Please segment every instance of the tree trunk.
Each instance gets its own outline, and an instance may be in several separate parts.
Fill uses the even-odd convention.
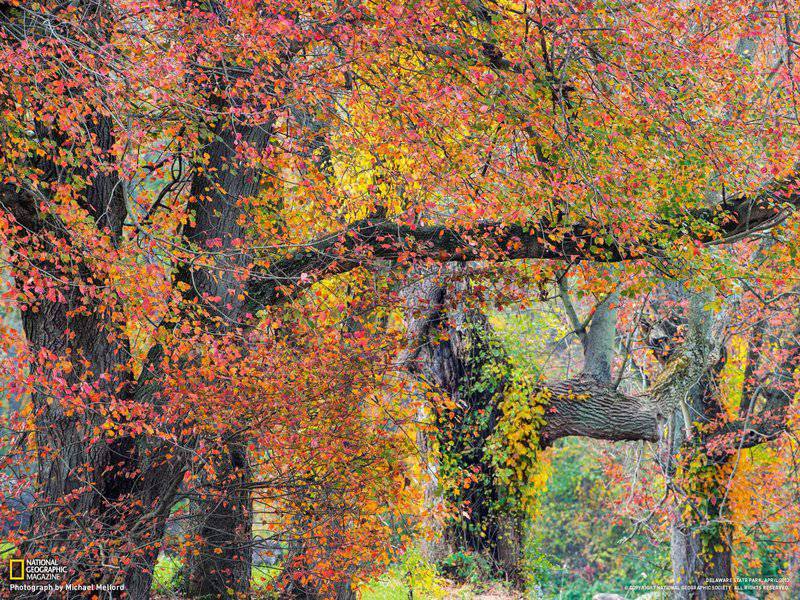
[[[194,503],[198,511],[198,522],[197,533],[201,544],[190,553],[187,569],[187,592],[190,597],[224,598],[230,596],[248,595],[250,589],[252,546],[252,505],[251,488],[252,477],[245,443],[235,441],[225,444],[223,455],[215,461],[215,480],[199,490],[203,497]]]
[[[484,315],[461,306],[446,308],[447,292],[446,287],[427,281],[416,292],[422,297],[409,300],[411,304],[422,301],[421,315],[411,316],[408,327],[414,350],[404,361],[409,370],[449,396],[453,403],[434,412],[435,438],[441,459],[437,475],[446,500],[456,510],[444,529],[444,539],[452,551],[464,551],[482,554],[491,560],[497,573],[514,580],[521,579],[520,562],[522,558],[521,525],[504,507],[507,495],[497,484],[491,459],[486,452],[486,442],[493,433],[506,380],[498,366],[505,366],[506,357]],[[420,306],[411,306],[411,313],[420,312]]]
[[[214,123],[209,125],[213,138],[206,151],[210,159],[193,177],[190,193],[195,203],[195,220],[184,232],[185,240],[203,250],[207,240],[217,237],[221,243],[221,251],[213,254],[213,268],[196,269],[182,265],[175,278],[187,285],[186,300],[202,307],[207,327],[220,333],[247,332],[248,324],[243,322],[244,304],[242,273],[252,261],[252,257],[240,249],[246,226],[244,198],[255,197],[262,188],[262,175],[239,156],[242,150],[239,139],[250,149],[259,151],[266,147],[273,124],[269,122],[261,126],[233,126]],[[190,596],[215,598],[249,593],[252,562],[252,474],[245,442],[240,434],[234,434],[232,439],[224,442],[219,459],[215,460],[217,472],[193,503],[199,517],[195,534],[199,539],[199,554],[191,556],[187,566],[186,589]]]
[[[182,475],[157,451],[150,453],[147,439],[135,440],[127,434],[101,430],[106,411],[114,404],[126,405],[136,397],[150,404],[153,395],[141,395],[130,368],[130,352],[118,297],[105,291],[109,276],[101,261],[83,260],[86,240],[64,224],[54,211],[45,209],[53,199],[51,191],[75,178],[86,180],[86,187],[76,191],[75,202],[97,229],[99,243],[111,253],[119,246],[127,211],[122,184],[114,164],[113,117],[90,111],[77,126],[95,148],[90,161],[69,168],[59,163],[59,148],[82,144],[52,124],[34,119],[32,136],[50,150],[29,158],[27,166],[41,173],[40,186],[29,187],[0,182],[0,203],[12,224],[11,271],[23,301],[22,323],[32,355],[31,374],[36,383],[31,399],[35,429],[36,490],[30,529],[21,550],[25,557],[59,558],[70,570],[62,579],[73,583],[117,585],[126,582],[130,598],[146,598],[166,511]],[[105,3],[87,0],[71,4],[85,15],[78,37],[90,48],[108,41]],[[3,13],[3,28],[22,28],[32,36],[51,36],[52,24],[42,22],[36,11]],[[69,36],[77,32],[67,28],[60,34]],[[20,597],[39,596],[32,591]],[[67,596],[84,597],[82,591]]]
[[[671,556],[674,584],[680,588],[674,592],[674,600],[698,600],[727,599],[736,597],[730,586],[732,575],[732,557],[730,543],[730,529],[726,526],[715,523],[708,525],[705,529],[698,531],[694,525],[688,524],[681,519],[677,519],[671,525]]]
[[[732,528],[727,499],[727,487],[733,467],[731,455],[717,461],[709,456],[705,448],[707,439],[697,425],[706,425],[720,418],[724,410],[719,397],[719,376],[724,366],[726,358],[723,352],[723,357],[693,388],[688,400],[688,411],[675,413],[672,445],[679,449],[677,458],[680,462],[678,477],[685,495],[676,505],[670,529],[671,537],[671,556],[674,584],[679,587],[674,593],[675,600],[707,600],[736,598],[732,587]],[[695,416],[694,423],[684,423],[684,414]],[[691,438],[687,440],[686,430],[691,432]]]
[[[675,600],[703,600],[736,598],[732,586],[732,541],[733,529],[725,500],[726,490],[722,482],[732,466],[728,463],[712,464],[703,468],[704,473],[692,473],[688,485],[695,487],[697,498],[687,498],[678,504],[671,526],[671,556],[674,584],[680,587],[674,594]],[[703,461],[705,455],[696,457]]]

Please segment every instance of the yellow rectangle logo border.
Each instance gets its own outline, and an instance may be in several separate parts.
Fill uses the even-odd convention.
[[[14,581],[21,581],[25,580],[25,563],[24,559],[9,559],[9,580]],[[19,567],[20,572],[19,576],[14,576],[15,570],[15,566]]]

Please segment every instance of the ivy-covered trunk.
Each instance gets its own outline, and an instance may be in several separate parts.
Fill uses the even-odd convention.
[[[515,580],[520,577],[520,561],[522,557],[522,523],[509,509],[506,494],[498,480],[487,444],[495,430],[508,373],[506,356],[484,315],[460,305],[446,309],[448,287],[441,285],[427,285],[420,299],[425,306],[423,314],[410,318],[409,331],[419,342],[406,364],[413,373],[441,392],[446,400],[434,409],[435,441],[439,455],[438,476],[439,489],[450,511],[443,536],[447,551],[479,554],[490,562],[493,573]]]
[[[728,492],[734,467],[731,455],[717,456],[709,453],[706,443],[706,433],[723,414],[718,379],[725,362],[724,356],[713,370],[703,377],[692,392],[686,413],[675,415],[674,439],[679,450],[676,478],[683,495],[676,504],[671,529],[671,558],[676,589],[674,595],[675,600],[703,600],[735,598],[736,594],[732,589],[732,543],[733,529]],[[692,415],[694,421],[688,424],[684,422],[684,415]]]
[[[494,432],[505,385],[505,373],[498,365],[502,355],[483,316],[472,315],[464,322],[465,330],[450,333],[447,350],[440,346],[438,361],[451,360],[451,372],[457,377],[450,393],[452,404],[436,412],[436,438],[441,458],[440,474],[442,486],[454,511],[444,535],[453,549],[480,553],[490,557],[494,567],[506,576],[517,577],[519,568],[521,527],[519,521],[509,515],[506,495],[496,479],[493,462],[486,445]]]

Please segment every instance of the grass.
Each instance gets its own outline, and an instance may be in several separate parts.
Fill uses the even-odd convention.
[[[177,576],[182,564],[178,557],[168,556],[161,554],[158,559],[154,569],[152,589],[157,592],[166,592],[175,591],[178,585]]]
[[[179,573],[183,563],[179,557],[161,554],[159,557],[154,569],[152,590],[157,593],[168,593],[177,591],[180,583],[179,578]],[[276,577],[279,569],[275,567],[271,567],[267,565],[254,565],[252,571],[251,584],[254,589],[262,588]]]
[[[468,600],[475,597],[476,593],[468,586],[457,588],[451,587],[447,580],[437,579],[434,589],[416,586],[412,589],[405,578],[394,570],[393,570],[358,590],[361,592],[360,600],[408,600],[412,598],[416,600]]]
[[[388,572],[360,589],[362,600],[409,600],[409,598],[430,600],[443,599],[470,598],[464,592],[455,590],[449,586],[449,582],[439,575],[435,566],[426,560],[417,549],[410,548],[399,562],[392,566]]]
[[[265,587],[265,585],[273,580],[278,574],[280,569],[276,566],[260,565],[254,565],[252,568],[251,585],[253,589],[257,589]]]
[[[361,596],[362,600],[409,600],[409,586],[401,579],[388,574],[361,589]]]

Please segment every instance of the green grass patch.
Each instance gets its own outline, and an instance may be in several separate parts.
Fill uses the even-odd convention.
[[[166,593],[178,591],[181,583],[180,579],[183,563],[179,557],[160,554],[154,570],[152,590],[155,592]],[[262,589],[276,577],[280,570],[279,566],[259,565],[255,565],[252,569],[251,585],[255,590]]]
[[[161,554],[158,559],[154,569],[152,589],[157,592],[169,592],[176,591],[179,585],[179,572],[182,565],[181,561],[178,557]]]
[[[427,600],[433,600],[447,598],[454,598],[451,590],[446,589],[447,582],[439,575],[435,566],[423,558],[416,549],[410,549],[398,564],[393,565],[387,573],[361,588],[362,600],[407,600],[411,598],[423,598]]]
[[[276,578],[280,571],[280,566],[278,565],[271,566],[267,565],[254,565],[252,568],[251,583],[252,588],[257,590],[262,589],[269,583]]]

